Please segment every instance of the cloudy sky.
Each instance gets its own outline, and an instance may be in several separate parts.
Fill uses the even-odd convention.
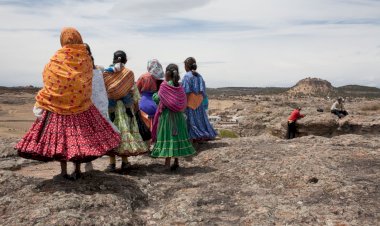
[[[185,57],[193,56],[198,60],[199,70],[210,87],[239,86],[290,86],[304,77],[318,77],[329,80],[335,85],[360,84],[380,87],[380,0],[216,0],[85,0],[81,1],[69,0],[0,0],[0,62],[1,68],[0,85],[12,86],[17,85],[41,85],[42,81],[41,73],[44,66],[59,47],[59,36],[61,28],[65,26],[74,26],[81,32],[85,42],[92,46],[96,64],[107,65],[112,62],[112,55],[115,50],[121,49],[126,51],[129,57],[128,65],[138,76],[145,71],[147,59],[157,58],[165,65],[173,62],[179,64],[182,69]]]

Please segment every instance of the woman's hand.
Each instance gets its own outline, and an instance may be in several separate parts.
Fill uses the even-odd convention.
[[[38,107],[34,106],[33,108],[33,112],[35,116],[39,119],[41,119],[44,112],[44,110]]]

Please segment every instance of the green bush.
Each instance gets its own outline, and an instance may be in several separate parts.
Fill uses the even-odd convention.
[[[219,130],[219,136],[222,138],[238,138],[239,136],[236,132],[229,130],[221,129],[223,130]]]

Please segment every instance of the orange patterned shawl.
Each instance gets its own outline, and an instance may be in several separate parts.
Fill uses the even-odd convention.
[[[44,86],[42,90],[40,90],[36,98],[36,106],[49,111],[64,115],[71,115],[87,111],[92,104],[91,100],[92,84],[92,61],[85,46],[84,46],[79,32],[72,28],[64,28],[61,34],[61,44],[64,46],[51,58],[49,63],[45,67],[43,74],[43,80]]]
[[[126,96],[131,90],[134,84],[134,73],[130,70],[125,67],[120,72],[112,73],[105,72],[104,75],[104,80],[108,95],[108,98],[114,100],[118,100]]]

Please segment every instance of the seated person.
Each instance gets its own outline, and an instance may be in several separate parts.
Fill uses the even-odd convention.
[[[331,108],[331,113],[336,115],[340,118],[342,118],[348,115],[348,112],[345,110],[344,105],[344,101],[342,97],[339,97],[336,102],[335,101]]]

